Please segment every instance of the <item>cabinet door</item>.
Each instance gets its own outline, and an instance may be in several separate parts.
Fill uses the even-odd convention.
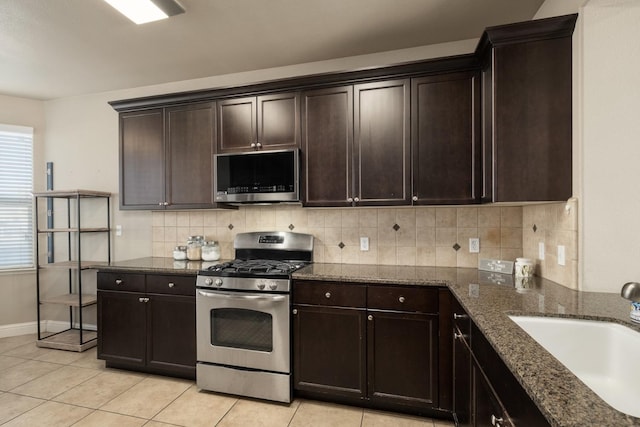
[[[156,209],[165,201],[164,158],[165,154],[164,141],[164,117],[163,108],[136,112],[122,113],[120,119],[120,205],[121,209]]]
[[[471,408],[472,396],[471,389],[472,385],[471,370],[471,355],[470,350],[465,340],[470,338],[468,336],[464,336],[458,328],[453,328],[454,335],[453,346],[453,367],[454,415],[458,426],[463,427],[472,427],[472,412]]]
[[[363,400],[366,392],[365,374],[366,364],[365,327],[365,310],[313,306],[295,305],[293,319],[293,353],[294,367],[293,371],[294,387],[298,391],[314,393],[329,396],[338,396]]]
[[[412,79],[412,127],[413,191],[414,204],[467,204],[479,202],[481,181],[479,144],[480,140],[479,78],[476,72],[466,72]]]
[[[438,403],[437,348],[438,329],[437,315],[386,312],[369,310],[368,315],[367,337],[368,371],[368,394],[372,402],[397,404],[417,408],[437,407]]]
[[[97,296],[98,352],[98,358],[109,362],[137,366],[144,366],[146,358],[146,304],[139,299],[146,295],[142,293],[106,291],[98,291]]]
[[[147,345],[148,349],[147,356],[147,363],[149,367],[177,375],[195,378],[196,351],[195,310],[195,296],[164,295],[158,294],[148,294],[149,301],[147,305]]]
[[[205,208],[214,206],[213,185],[213,157],[215,150],[215,121],[214,104],[207,103],[195,105],[170,108],[166,110],[167,142],[166,183],[168,208]]]
[[[340,87],[304,92],[302,96],[302,156],[304,164],[303,191],[303,205],[308,206],[349,206],[353,203],[348,200],[353,190],[352,165],[351,161],[353,136],[353,86]]]
[[[354,156],[355,183],[354,201],[361,205],[397,205],[410,204],[410,168],[410,86],[409,79],[354,85]]]
[[[571,36],[552,39],[502,45],[495,48],[493,69],[494,137],[494,201],[535,201],[566,200],[572,196],[572,71]]]
[[[257,100],[258,148],[265,149],[278,149],[295,148],[300,146],[300,99],[298,91],[289,93],[280,93],[269,95],[259,96]]]
[[[474,419],[474,423],[475,427],[514,427],[507,413],[490,384],[484,375],[482,370],[476,364],[472,364],[473,376],[473,393],[474,403],[473,407]]]
[[[256,97],[245,97],[225,100],[217,102],[217,142],[218,152],[225,152],[253,150],[257,142],[257,124],[256,101]]]

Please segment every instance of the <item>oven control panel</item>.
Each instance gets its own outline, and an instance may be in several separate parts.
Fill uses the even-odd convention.
[[[196,287],[207,288],[231,290],[257,291],[268,292],[290,292],[290,279],[259,278],[229,277],[222,277],[199,275],[196,281]]]

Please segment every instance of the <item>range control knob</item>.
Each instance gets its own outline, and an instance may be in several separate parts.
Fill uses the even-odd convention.
[[[273,282],[269,284],[269,288],[272,290],[276,290],[278,286],[278,284],[274,282]]]
[[[204,280],[204,284],[207,286],[211,286],[213,284],[213,280],[211,278],[207,278]]]
[[[265,284],[264,282],[261,282],[257,283],[257,288],[261,290],[264,290],[265,288]]]
[[[223,282],[223,280],[219,278],[218,277],[215,281],[215,285],[218,287],[222,286]]]

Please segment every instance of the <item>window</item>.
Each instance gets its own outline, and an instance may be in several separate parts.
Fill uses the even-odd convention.
[[[0,270],[33,268],[34,264],[33,211],[33,129],[28,127],[4,125],[0,124]]]

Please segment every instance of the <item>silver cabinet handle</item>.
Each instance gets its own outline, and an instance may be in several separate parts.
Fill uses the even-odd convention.
[[[463,338],[463,334],[459,334],[455,332],[454,333],[454,339],[459,339]]]
[[[163,206],[163,202],[159,202],[158,204],[159,206]]]
[[[198,294],[203,296],[215,298],[222,298],[242,300],[266,300],[276,302],[280,301],[284,301],[286,297],[281,295],[276,296],[260,295],[240,295],[235,293],[213,292],[209,292],[198,290]]]
[[[453,318],[456,319],[464,319],[468,318],[468,316],[464,314],[460,314],[454,313]]]
[[[326,292],[325,295],[325,296],[328,300],[331,296],[331,293],[330,292]]]
[[[398,300],[400,303],[404,303],[405,302],[405,298],[404,296],[400,296],[398,299]]]
[[[250,144],[251,148],[255,148],[256,147],[256,143],[254,142]]]
[[[169,202],[165,202],[167,201],[163,202],[163,206],[168,206],[169,204]]]
[[[357,202],[355,203],[359,202],[359,198],[357,197],[356,196],[353,200],[355,201],[353,202]]]
[[[299,314],[298,313],[298,310],[297,309],[293,309],[292,313],[295,315]]]
[[[176,285],[174,283],[170,282],[169,284],[168,282],[168,287],[171,288],[172,288]]]
[[[374,320],[373,319],[373,316],[372,315],[368,315],[367,319],[370,321]]]
[[[495,415],[491,415],[491,423],[493,426],[500,427],[502,422],[504,421],[502,417],[496,417]]]
[[[262,145],[259,141],[256,145],[257,148],[262,148]]]
[[[120,279],[116,279],[115,282],[116,285],[120,285],[124,282]]]
[[[143,303],[147,303],[149,300],[149,298],[145,298],[141,297],[139,298],[139,302]]]
[[[414,195],[412,198],[413,201],[418,201],[418,196]]]
[[[352,197],[348,197],[347,200],[349,202],[353,202],[353,198]]]

